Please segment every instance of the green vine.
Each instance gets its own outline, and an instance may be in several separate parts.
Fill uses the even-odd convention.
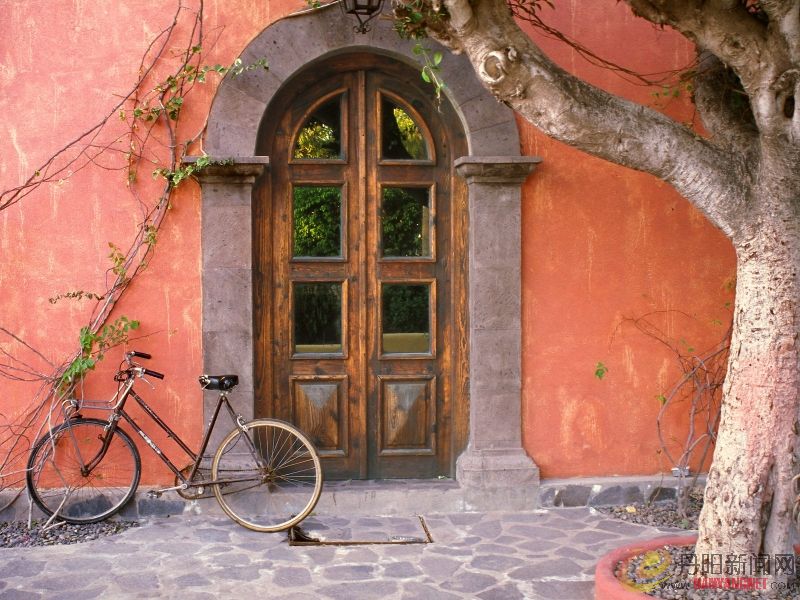
[[[125,260],[126,258],[122,251],[113,243],[109,241],[108,245],[112,252],[108,256],[112,263],[112,272],[120,278],[125,279],[126,275]]]
[[[228,159],[224,160],[212,160],[206,154],[197,159],[194,163],[187,164],[184,166],[180,166],[174,170],[163,167],[154,170],[152,174],[153,178],[162,177],[167,180],[172,188],[176,188],[181,182],[198,173],[207,167],[213,165],[221,165],[232,164],[232,160]]]
[[[0,489],[19,485],[20,472],[6,469],[26,455],[29,440],[37,438],[36,428],[60,414],[58,408],[63,400],[112,347],[126,343],[131,332],[139,328],[139,322],[124,316],[111,321],[110,316],[130,284],[148,265],[158,241],[158,232],[171,204],[172,192],[184,180],[213,163],[208,157],[202,157],[192,164],[183,164],[184,157],[201,137],[205,125],[187,136],[180,120],[188,104],[187,97],[194,85],[204,83],[212,76],[238,76],[250,71],[268,69],[266,58],[247,65],[238,59],[228,66],[203,64],[203,44],[214,45],[204,33],[202,0],[197,11],[187,10],[183,2],[177,1],[170,23],[154,37],[141,59],[137,79],[104,116],[68,142],[32,171],[32,175],[15,187],[0,191],[0,211],[7,209],[49,184],[60,184],[84,169],[98,167],[110,171],[119,170],[125,173],[125,186],[141,217],[130,243],[125,245],[108,244],[110,262],[105,287],[101,292],[74,290],[48,298],[52,305],[63,299],[95,302],[86,324],[79,330],[76,351],[60,363],[54,363],[12,331],[0,325],[0,333],[48,366],[48,373],[17,357],[11,357],[12,364],[0,372],[0,376],[42,384],[32,395],[28,408],[12,422],[0,424]],[[164,182],[155,193],[136,177],[143,167]],[[128,128],[124,135],[119,134],[120,121]],[[158,74],[161,69],[168,69],[167,74]],[[123,160],[114,163],[115,156]]]
[[[393,5],[393,11],[394,29],[401,38],[418,40],[429,37],[428,30],[439,31],[444,27],[449,16],[448,12],[443,3],[435,7],[433,3],[428,0],[409,0],[407,1],[396,1]]]
[[[432,51],[421,43],[417,42],[411,51],[422,60],[421,78],[427,83],[433,85],[435,96],[437,101],[441,101],[441,94],[446,86],[440,74],[440,64],[443,58],[442,52],[438,51]]]
[[[57,386],[62,390],[70,387],[83,378],[89,371],[93,370],[109,349],[113,347],[127,342],[129,332],[138,329],[140,325],[139,321],[131,320],[125,316],[121,316],[111,323],[103,326],[97,333],[93,333],[88,326],[82,327],[79,334],[79,340],[80,352],[65,369],[60,378]]]
[[[230,66],[224,66],[219,64],[198,66],[186,63],[177,73],[168,76],[149,91],[144,98],[130,113],[134,120],[140,119],[146,122],[155,122],[160,116],[165,115],[172,121],[177,121],[183,107],[184,99],[180,94],[185,83],[206,83],[208,73],[213,73],[223,77],[229,73],[233,76],[238,76],[248,71],[259,69],[269,70],[267,58],[262,58],[251,64],[244,65],[241,58],[237,58]],[[118,111],[120,120],[127,121],[129,117],[126,109],[122,108]],[[196,45],[190,49],[191,56],[202,52],[202,46]]]

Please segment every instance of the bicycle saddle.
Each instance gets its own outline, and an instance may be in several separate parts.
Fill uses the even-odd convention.
[[[199,377],[199,383],[203,389],[225,391],[229,390],[235,387],[239,383],[238,375],[222,375],[218,376],[206,375],[204,374]]]

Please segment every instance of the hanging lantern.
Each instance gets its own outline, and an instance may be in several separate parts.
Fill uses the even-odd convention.
[[[368,30],[367,23],[380,13],[382,8],[383,0],[339,0],[343,11],[346,15],[354,15],[357,19],[359,24],[354,26],[354,30],[359,33],[365,34]]]

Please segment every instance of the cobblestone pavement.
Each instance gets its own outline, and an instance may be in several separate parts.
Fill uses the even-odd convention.
[[[593,598],[593,572],[597,559],[611,549],[631,540],[657,537],[665,531],[618,521],[588,508],[561,508],[517,513],[461,513],[423,516],[434,542],[427,543],[344,546],[289,546],[286,534],[263,534],[249,531],[220,516],[186,516],[152,519],[119,535],[75,545],[32,548],[0,549],[0,599],[45,599],[49,600],[150,598],[213,599],[267,598],[296,599],[413,599],[426,600],[472,598],[484,600],[542,599],[579,600]],[[308,518],[303,524],[308,534],[321,539],[379,540],[424,538],[424,531],[416,517],[319,517]]]

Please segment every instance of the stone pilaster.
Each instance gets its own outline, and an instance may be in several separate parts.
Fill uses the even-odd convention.
[[[230,396],[236,410],[249,420],[254,417],[253,326],[252,208],[252,193],[254,182],[268,166],[269,158],[265,156],[219,158],[219,163],[208,165],[195,175],[202,188],[202,220],[203,358],[204,372],[212,374],[238,374],[241,383]],[[207,392],[204,401],[204,417],[207,422],[216,403],[217,393]],[[212,447],[227,432],[225,427],[219,427],[212,441]],[[196,162],[197,157],[187,157],[186,163]]]
[[[457,461],[456,476],[465,493],[467,504],[477,510],[500,506],[507,508],[534,508],[538,501],[539,469],[522,448],[521,433],[521,185],[539,162],[540,158],[515,156],[491,157],[460,157],[455,162],[456,171],[467,181],[469,198],[469,285],[470,371],[469,382],[470,410],[468,447]]]

